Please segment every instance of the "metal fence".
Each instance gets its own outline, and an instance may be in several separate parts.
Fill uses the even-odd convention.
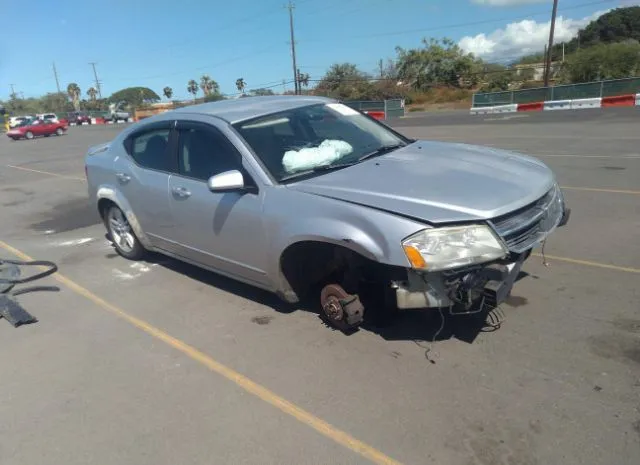
[[[578,84],[564,85],[491,93],[477,93],[473,95],[472,107],[478,107],[522,103],[529,103],[556,100],[572,100],[576,99],[605,97],[640,93],[640,77],[632,77],[634,78],[600,81]]]
[[[363,111],[380,111],[384,112],[386,118],[405,116],[405,104],[404,99],[388,99],[390,100],[370,101],[343,101],[344,104],[356,110]]]

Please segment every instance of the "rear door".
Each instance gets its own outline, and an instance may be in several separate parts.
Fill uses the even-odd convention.
[[[262,201],[265,189],[259,190],[250,166],[223,132],[223,128],[204,122],[179,120],[176,125],[177,135],[177,171],[169,180],[169,199],[175,226],[172,238],[178,244],[180,255],[234,277],[259,285],[268,285],[266,274],[267,241],[262,218]],[[215,193],[209,190],[207,182],[210,177],[231,170],[238,170],[242,172],[248,190],[235,192]]]
[[[171,172],[175,170],[175,157],[173,129],[174,121],[163,121],[144,126],[131,134],[124,142],[127,157],[118,157],[114,160],[113,183],[126,198],[143,230],[155,247],[171,250],[170,243],[167,238],[171,233],[173,225],[168,196],[168,183]]]

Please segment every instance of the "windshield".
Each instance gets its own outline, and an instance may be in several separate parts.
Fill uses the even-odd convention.
[[[331,103],[311,105],[281,112],[234,124],[234,127],[261,160],[267,169],[278,182],[285,181],[311,172],[321,174],[323,168],[348,166],[376,154],[382,154],[400,146],[405,145],[411,141],[343,104]]]

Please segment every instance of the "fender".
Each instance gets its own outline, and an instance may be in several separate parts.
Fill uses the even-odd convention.
[[[126,198],[116,189],[108,185],[101,185],[97,191],[96,197],[98,202],[103,199],[107,199],[113,202],[123,211],[137,238],[144,247],[149,250],[154,250],[151,242],[142,229],[139,222]]]
[[[298,301],[298,297],[291,287],[282,270],[280,260],[282,254],[289,246],[300,242],[313,241],[341,246],[376,262],[408,267],[410,265],[398,242],[397,251],[388,242],[388,238],[379,231],[375,224],[363,218],[351,217],[349,222],[346,218],[342,220],[331,218],[316,217],[300,221],[290,222],[278,233],[278,238],[285,238],[283,242],[273,244],[270,260],[271,265],[271,274],[278,279],[274,279],[278,292],[284,300],[294,304]],[[364,220],[362,225],[356,224]]]

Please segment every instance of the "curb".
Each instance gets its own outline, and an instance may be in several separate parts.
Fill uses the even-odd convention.
[[[608,97],[549,101],[518,104],[501,105],[488,107],[472,107],[469,114],[490,114],[511,112],[532,111],[554,111],[561,110],[612,107],[620,107],[625,106],[629,107],[636,106],[640,106],[640,93],[635,94],[628,94]]]

